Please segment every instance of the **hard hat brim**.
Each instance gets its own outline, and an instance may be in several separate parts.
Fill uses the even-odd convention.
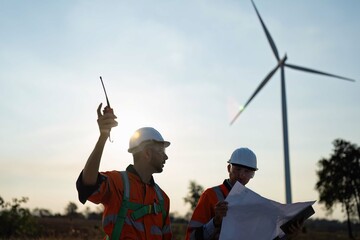
[[[259,168],[255,168],[240,164],[235,163],[231,163],[230,160],[226,162],[228,162],[228,163],[236,166],[245,168],[253,171],[257,171],[258,169]]]
[[[151,140],[147,140],[149,141],[145,141],[140,144],[140,145],[133,148],[129,148],[128,151],[128,152],[133,154],[141,151],[145,148],[144,147],[152,143],[156,143],[163,144],[166,149],[171,143],[167,141],[161,141]]]

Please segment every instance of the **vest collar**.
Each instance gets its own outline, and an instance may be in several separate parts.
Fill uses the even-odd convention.
[[[132,164],[130,164],[126,169],[126,171],[133,174],[137,176],[140,180],[141,182],[141,178],[140,176]],[[148,183],[152,186],[156,185],[155,184],[154,178],[152,177],[151,176],[150,183]]]

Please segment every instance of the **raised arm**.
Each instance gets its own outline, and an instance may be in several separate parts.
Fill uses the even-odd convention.
[[[103,115],[101,112],[102,102],[98,107],[97,112],[98,118],[97,120],[100,132],[100,135],[97,142],[84,167],[82,176],[82,180],[85,185],[92,185],[96,184],[100,163],[105,144],[110,134],[110,129],[119,125],[115,119],[117,118],[113,113],[112,108],[111,111],[106,107]]]

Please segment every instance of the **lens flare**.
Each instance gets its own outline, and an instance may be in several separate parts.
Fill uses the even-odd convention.
[[[230,97],[228,97],[228,102],[227,106],[228,112],[228,119],[229,121],[233,120],[236,115],[240,112],[243,111],[244,107],[244,106],[239,104],[234,98]]]

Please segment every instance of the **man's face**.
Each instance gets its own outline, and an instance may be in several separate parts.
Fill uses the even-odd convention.
[[[154,144],[150,146],[151,154],[150,165],[154,168],[155,172],[159,173],[163,171],[163,168],[165,163],[168,158],[168,157],[165,152],[165,147],[162,145],[164,144]]]
[[[245,186],[250,180],[250,179],[254,177],[255,171],[244,167],[232,164],[229,164],[228,166],[229,178],[232,185],[234,185],[236,182],[237,181],[241,183],[241,184]]]

